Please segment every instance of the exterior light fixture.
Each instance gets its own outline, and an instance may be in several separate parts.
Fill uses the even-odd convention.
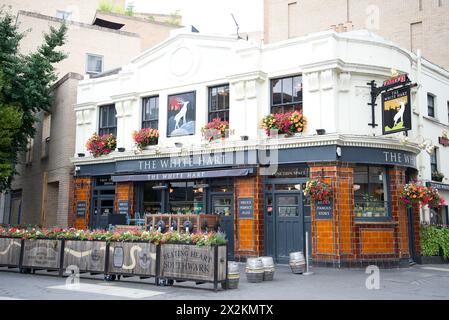
[[[121,148],[118,148],[119,153],[120,152],[124,152],[126,149],[123,147],[119,147]]]
[[[183,144],[180,142],[175,142],[175,146],[178,148],[182,148]]]
[[[156,185],[152,187],[152,189],[157,190],[163,190],[168,188],[168,187],[167,185],[159,184],[160,185]]]
[[[240,137],[242,141],[247,141],[249,137],[246,135],[244,135]]]
[[[320,135],[325,135],[326,133],[325,129],[316,129],[317,134]]]
[[[337,147],[336,149],[336,153],[338,157],[341,157],[342,155],[342,151],[341,147]]]
[[[83,157],[86,155],[83,153],[78,153],[78,157]]]

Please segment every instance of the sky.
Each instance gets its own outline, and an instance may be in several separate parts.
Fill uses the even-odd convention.
[[[182,25],[194,25],[200,32],[205,33],[236,34],[236,27],[231,15],[232,12],[240,27],[240,32],[263,31],[263,0],[127,0],[127,3],[133,3],[135,12],[144,12],[170,14],[178,10],[182,17]]]

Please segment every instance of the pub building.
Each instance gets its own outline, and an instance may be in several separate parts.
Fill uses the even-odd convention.
[[[225,36],[185,33],[181,32],[141,54],[120,70],[81,81],[75,110],[77,120],[74,188],[70,221],[78,228],[107,228],[111,224],[137,223],[145,217],[156,229],[160,220],[169,215],[174,222],[179,217],[192,217],[194,232],[220,228],[227,234],[230,258],[241,261],[248,257],[266,255],[274,257],[279,264],[287,262],[291,251],[305,251],[306,233],[313,264],[337,267],[358,266],[375,263],[380,266],[397,266],[419,258],[419,208],[407,209],[399,199],[400,188],[407,182],[418,177],[422,150],[411,139],[405,144],[402,134],[383,135],[380,102],[372,110],[368,82],[374,80],[379,86],[390,77],[392,67],[416,80],[416,56],[368,32],[362,31],[340,34],[329,31],[268,45],[262,45]],[[261,128],[261,118],[271,113],[283,113],[296,110],[303,112],[308,124],[302,134],[269,136]],[[329,205],[318,205],[303,195],[306,182],[312,178],[320,178],[331,186],[333,194]],[[117,136],[117,150],[95,158],[87,152],[86,141],[95,133]],[[216,118],[230,122],[228,136],[208,141],[203,137],[201,128]],[[131,133],[142,128],[159,129],[158,143],[138,150]],[[197,225],[195,216],[213,217],[214,225]],[[439,68],[429,64],[423,83]],[[410,138],[417,134],[413,125],[407,133]],[[416,107],[416,92],[412,92],[412,106]]]

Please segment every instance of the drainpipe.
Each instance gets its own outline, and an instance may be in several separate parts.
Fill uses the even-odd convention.
[[[416,99],[417,103],[416,103],[418,114],[418,119],[417,136],[424,139],[423,132],[424,121],[423,120],[423,113],[420,101],[421,94],[420,94],[422,86],[421,82],[422,70],[422,59],[421,50],[417,48],[417,74],[416,81],[418,86],[417,87]],[[423,156],[424,151],[421,151],[418,156],[418,165],[419,175],[418,177],[420,181],[423,181],[422,173],[425,167],[424,162],[424,154]],[[422,207],[420,210],[421,221],[424,221],[424,213]]]

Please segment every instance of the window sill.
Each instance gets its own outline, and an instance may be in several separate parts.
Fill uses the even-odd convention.
[[[373,225],[396,225],[399,223],[390,219],[392,218],[387,218],[381,219],[383,218],[375,219],[371,219],[367,218],[363,219],[364,218],[357,218],[355,222],[356,225],[364,225],[368,224]]]

